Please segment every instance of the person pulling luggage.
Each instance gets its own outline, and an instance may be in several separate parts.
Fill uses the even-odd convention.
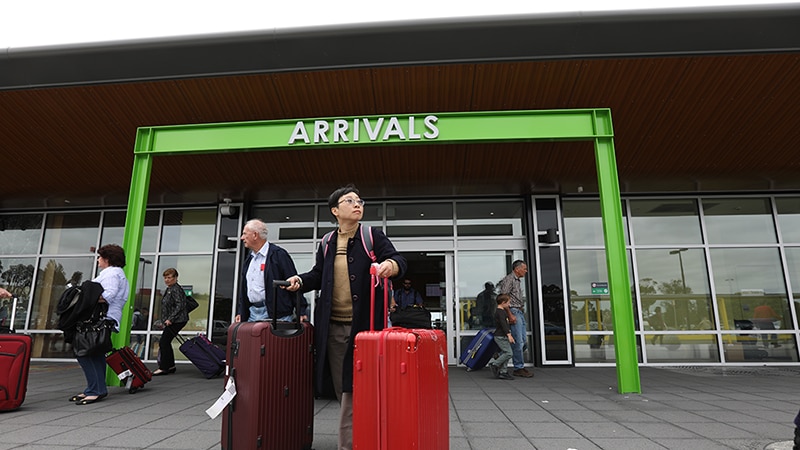
[[[406,272],[407,263],[382,231],[360,224],[364,214],[364,203],[356,186],[350,185],[335,190],[328,198],[328,206],[339,227],[329,238],[324,238],[316,253],[315,265],[309,272],[287,278],[290,285],[286,290],[306,292],[322,290],[315,309],[315,346],[317,353],[315,384],[318,392],[323,392],[325,368],[329,368],[335,391],[340,404],[339,449],[350,449],[352,444],[353,345],[356,333],[370,329],[370,290],[374,289],[371,283],[370,266],[375,262],[379,264],[377,271],[380,278],[401,277]],[[374,307],[382,316],[383,304]],[[383,318],[379,317],[376,323],[383,323]]]

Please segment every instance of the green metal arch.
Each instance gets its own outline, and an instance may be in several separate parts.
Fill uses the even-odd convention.
[[[138,128],[134,152],[134,162],[123,244],[126,251],[126,275],[131,285],[136,285],[143,228],[153,157],[163,155],[222,153],[295,149],[306,150],[318,147],[450,143],[549,141],[594,141],[614,328],[619,393],[641,393],[632,302],[623,230],[622,214],[613,138],[611,114],[610,109],[571,109],[566,110],[547,110],[468,112],[344,117],[147,127]],[[124,309],[120,334],[114,336],[115,348],[130,343],[130,328],[135,292],[131,290],[129,301]],[[110,370],[106,379],[109,386],[120,382]]]

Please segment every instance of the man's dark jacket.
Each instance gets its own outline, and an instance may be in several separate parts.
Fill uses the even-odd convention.
[[[314,336],[316,353],[315,370],[315,381],[317,392],[324,392],[323,378],[327,362],[327,340],[331,314],[333,283],[333,269],[336,253],[338,234],[333,232],[327,253],[320,245],[317,251],[315,264],[311,271],[300,275],[303,282],[302,291],[320,290],[320,296],[315,306]],[[351,333],[343,364],[342,385],[343,392],[352,392],[353,366],[353,346],[357,332],[368,330],[370,326],[370,292],[372,288],[369,271],[372,261],[365,251],[361,241],[360,228],[347,243],[347,258],[353,309],[353,317]],[[394,278],[403,278],[408,264],[384,233],[380,229],[372,228],[374,251],[378,264],[390,258],[398,264],[399,272]],[[383,296],[381,291],[380,295],[376,294],[375,319],[376,329],[383,329]]]
[[[286,250],[277,245],[269,243],[264,271],[265,301],[270,318],[276,317],[278,318],[293,314],[297,299],[296,294],[278,287],[278,307],[277,316],[274,310],[274,290],[272,284],[273,280],[284,280],[297,274],[296,268],[292,259]],[[246,273],[254,254],[250,251],[242,267],[240,289],[237,305],[237,314],[241,316],[241,321],[246,322],[249,317],[250,302],[247,294],[248,290]],[[297,315],[308,315],[308,302],[301,295],[301,309]]]

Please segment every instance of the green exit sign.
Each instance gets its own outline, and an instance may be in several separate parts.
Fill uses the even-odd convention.
[[[591,282],[591,293],[594,295],[609,295],[608,283],[606,282]]]

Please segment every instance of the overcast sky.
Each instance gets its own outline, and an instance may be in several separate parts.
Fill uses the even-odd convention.
[[[396,1],[352,0],[337,2],[326,0],[137,0],[133,1],[111,0],[6,0],[0,9],[0,49],[121,40],[253,30],[282,29],[309,26],[450,17],[614,10],[760,4],[796,3],[800,0],[626,0],[561,0],[548,2],[527,0],[497,1],[475,0],[402,0]]]

